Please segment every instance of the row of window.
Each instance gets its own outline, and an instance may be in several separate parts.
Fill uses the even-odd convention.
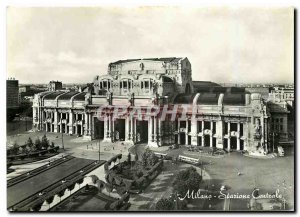
[[[129,79],[122,79],[124,80],[120,81],[119,86],[121,89],[129,90],[127,89],[132,89],[133,85],[133,80]],[[149,89],[153,88],[153,80],[151,79],[145,79],[141,81],[140,84],[141,89]],[[103,80],[99,82],[99,86],[101,90],[102,89],[110,90],[112,86],[112,80]]]
[[[211,128],[211,122],[212,124],[212,133],[215,134],[216,132],[216,122],[214,121],[212,122],[208,121],[204,121],[203,124],[203,129],[206,130],[206,129],[210,130]],[[238,125],[240,125],[239,128],[240,135],[243,136],[243,124],[241,123],[230,123],[230,131],[234,131],[237,132],[238,130]],[[188,132],[192,131],[191,130],[191,121],[185,122],[187,121],[180,121],[179,128],[188,128]],[[201,132],[202,132],[202,121],[198,121],[197,124],[198,133]],[[228,124],[226,121],[223,126],[224,126],[224,129],[223,129],[225,133],[228,132]],[[178,130],[178,126],[176,124],[176,130]]]

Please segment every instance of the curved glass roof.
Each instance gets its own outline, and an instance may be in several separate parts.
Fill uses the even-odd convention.
[[[69,92],[58,97],[58,100],[70,100],[72,96],[73,96],[79,93],[80,92],[72,91],[70,92]]]
[[[218,101],[220,93],[200,93],[200,95],[197,101],[197,104],[200,105],[202,104],[207,105],[218,105]]]
[[[85,92],[83,92],[74,97],[74,101],[84,101],[85,99],[85,95],[88,93]]]
[[[44,99],[47,100],[53,100],[58,96],[64,93],[64,92],[59,91],[55,91],[55,92],[50,93],[52,94],[46,95]]]
[[[193,102],[194,96],[197,94],[179,94],[175,97],[174,102],[174,104],[192,104]]]
[[[223,103],[225,105],[245,105],[245,93],[226,93],[224,94]]]

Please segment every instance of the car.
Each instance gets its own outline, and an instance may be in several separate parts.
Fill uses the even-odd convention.
[[[278,156],[284,156],[284,150],[282,146],[278,146],[277,148],[278,152]]]

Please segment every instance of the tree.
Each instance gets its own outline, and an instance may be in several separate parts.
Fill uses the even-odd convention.
[[[128,152],[127,161],[130,166],[130,169],[132,165],[131,162],[131,154],[129,153]]]
[[[153,166],[154,165],[158,162],[158,157],[153,153],[155,152],[151,151],[148,147],[143,154],[142,157],[142,165],[145,167]]]
[[[55,147],[54,141],[53,143],[52,141],[50,147],[53,148]]]
[[[129,152],[127,158],[128,163],[131,163],[131,154]]]
[[[173,200],[172,202],[172,199],[163,198],[159,200],[158,201],[156,204],[156,210],[174,210],[175,207],[174,202]]]
[[[24,147],[20,147],[21,151],[20,153],[23,154],[28,154],[28,151],[26,146],[22,146]]]
[[[138,159],[138,154],[135,154],[135,160],[137,163]]]
[[[37,151],[41,150],[42,146],[41,145],[41,141],[38,137],[35,141],[34,146]]]
[[[49,147],[49,141],[46,136],[45,134],[42,138],[41,142],[41,146],[42,148],[47,150]]]
[[[93,184],[97,184],[95,183],[99,180],[98,176],[94,175],[92,175],[90,176]]]
[[[19,152],[19,148],[20,148],[18,144],[16,143],[18,142],[14,142],[14,143],[11,149],[11,154],[13,155],[17,155]]]
[[[106,189],[109,194],[110,197],[110,194],[113,190],[113,186],[111,184],[107,183],[106,182],[105,187]]]
[[[26,143],[26,146],[31,150],[32,150],[34,145],[32,140],[31,137],[29,137]]]
[[[197,192],[200,187],[200,182],[201,184],[202,179],[201,175],[197,173],[196,169],[194,167],[191,167],[179,172],[177,175],[173,184],[173,188],[177,190],[179,195],[180,195],[183,197],[189,190],[190,194],[192,191]]]

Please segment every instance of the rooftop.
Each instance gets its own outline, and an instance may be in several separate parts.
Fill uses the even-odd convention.
[[[83,92],[79,94],[74,97],[74,101],[84,101],[85,99],[85,95],[88,93],[85,92]]]
[[[60,91],[56,91],[54,92],[50,93],[52,94],[46,95],[44,99],[46,100],[49,99],[47,100],[52,100],[56,98],[58,96],[64,93],[65,92]]]
[[[60,96],[59,96],[58,100],[70,100],[71,98],[72,97],[80,92],[70,91],[72,92],[69,92]]]
[[[116,64],[120,64],[130,62],[141,60],[145,60],[160,61],[168,63],[171,62],[177,62],[183,58],[181,57],[167,57],[165,58],[151,58],[137,59],[133,59],[119,60],[115,62],[110,63],[109,65]]]

